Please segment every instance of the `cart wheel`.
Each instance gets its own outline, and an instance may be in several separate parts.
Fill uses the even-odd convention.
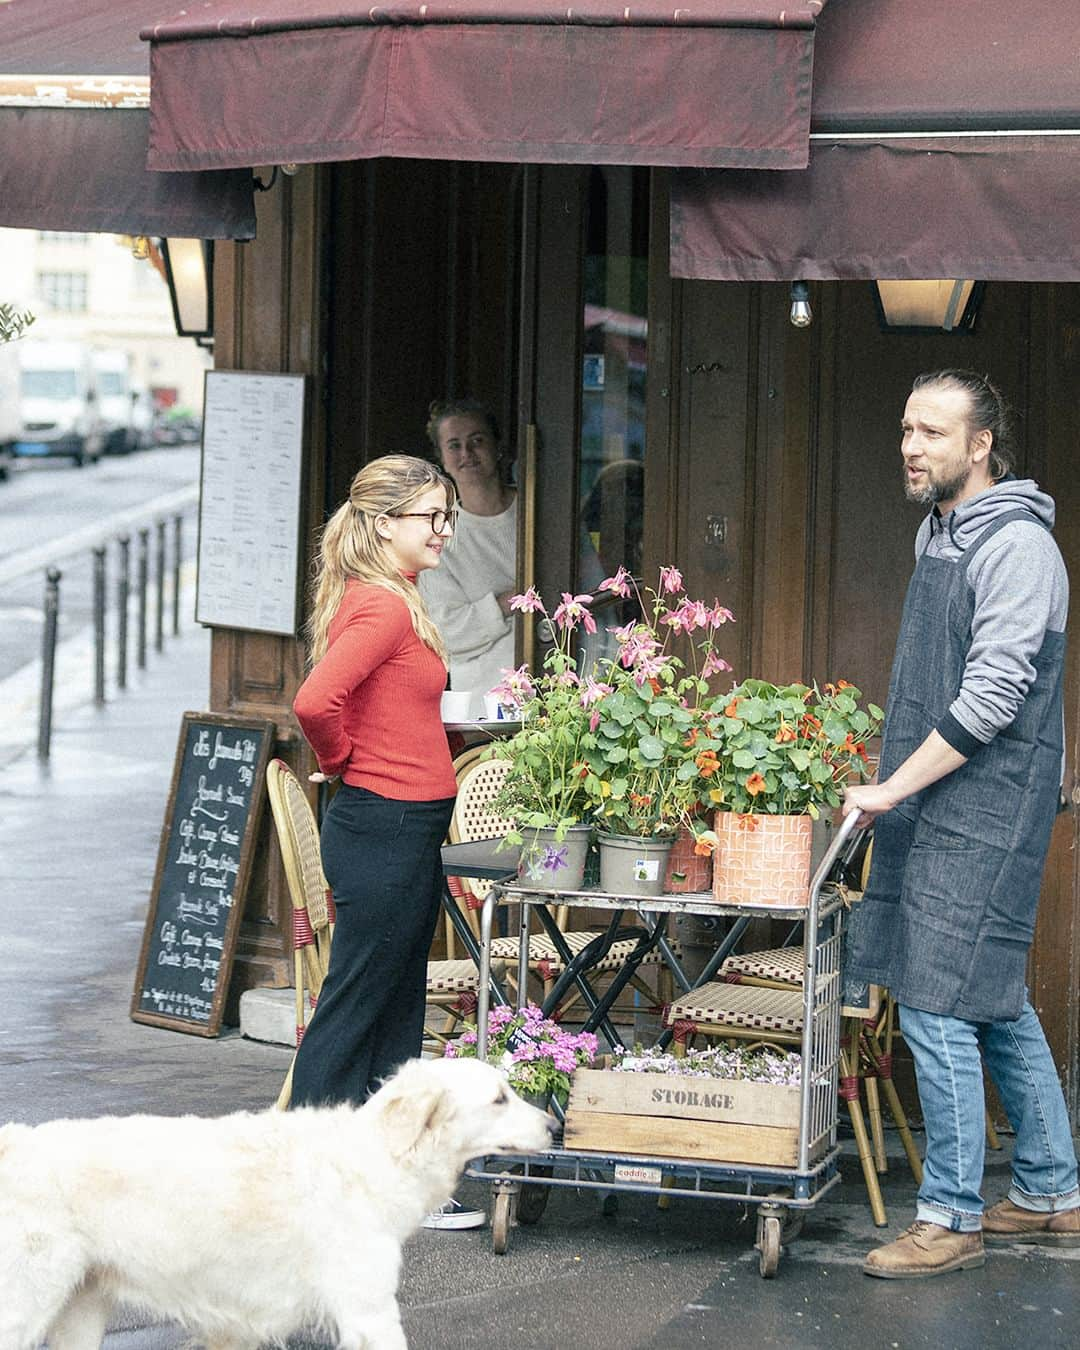
[[[600,1206],[600,1211],[603,1218],[614,1218],[618,1216],[619,1202],[619,1197],[617,1192],[612,1191],[604,1194],[601,1199]]]
[[[492,1218],[492,1249],[494,1254],[501,1255],[506,1253],[509,1242],[513,1195],[510,1190],[500,1190],[495,1194]]]
[[[806,1216],[805,1211],[800,1210],[788,1209],[785,1213],[781,1226],[781,1245],[786,1245],[796,1240],[802,1232]]]
[[[781,1219],[772,1215],[758,1218],[758,1233],[756,1245],[759,1252],[759,1272],[762,1278],[772,1278],[777,1273],[781,1251]]]
[[[545,1211],[549,1199],[551,1187],[542,1185],[523,1185],[517,1199],[516,1218],[519,1223],[525,1225],[537,1224]]]

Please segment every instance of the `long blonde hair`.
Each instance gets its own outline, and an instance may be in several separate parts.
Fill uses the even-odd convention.
[[[344,596],[347,579],[354,578],[382,587],[401,597],[408,608],[416,635],[448,665],[448,655],[442,637],[429,616],[418,591],[394,566],[375,527],[376,517],[404,511],[420,496],[437,485],[445,488],[448,510],[454,507],[457,493],[451,480],[432,464],[412,455],[387,455],[372,460],[354,476],[347,499],[330,517],[322,531],[306,631],[311,663],[317,662],[326,653],[329,626]]]

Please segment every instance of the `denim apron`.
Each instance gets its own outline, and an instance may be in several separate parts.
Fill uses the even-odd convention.
[[[899,1003],[927,1012],[976,1021],[1015,1021],[1024,1003],[1026,958],[1033,936],[1042,873],[1058,796],[1062,753],[1062,687],[1065,634],[1049,631],[1035,660],[1036,678],[1014,721],[961,767],[876,820],[870,879],[849,938],[849,976],[887,986]],[[1042,524],[1023,509],[1007,512],[987,526],[958,560],[921,556],[907,591],[889,690],[879,777],[883,782],[937,727],[959,692],[970,645],[975,596],[966,574],[974,554],[1001,528],[1016,519]]]

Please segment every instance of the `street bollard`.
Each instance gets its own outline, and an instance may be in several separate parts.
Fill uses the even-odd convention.
[[[156,597],[154,647],[159,654],[163,649],[164,641],[165,578],[166,572],[166,520],[159,520],[156,524]]]
[[[117,585],[117,669],[116,680],[118,689],[127,689],[128,628],[130,584],[130,536],[122,535],[117,540],[120,550],[119,573]]]
[[[106,629],[106,549],[104,545],[93,548],[93,619],[94,641],[94,702],[98,705],[105,704],[105,651]]]
[[[138,669],[144,670],[146,666],[147,624],[147,595],[149,564],[149,528],[140,528],[138,532],[139,548],[137,563],[137,621],[136,644],[136,664]]]
[[[174,636],[178,636],[180,631],[180,594],[182,555],[182,539],[183,517],[178,512],[173,519],[173,585],[172,608],[172,631]]]
[[[37,752],[39,760],[48,760],[50,752],[53,693],[59,605],[59,584],[62,574],[59,569],[49,568],[46,573],[42,659],[42,675]]]

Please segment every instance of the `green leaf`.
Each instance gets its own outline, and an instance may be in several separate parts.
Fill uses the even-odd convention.
[[[643,759],[654,764],[660,762],[664,756],[664,746],[662,741],[654,735],[643,735],[639,741],[638,750]]]
[[[796,769],[804,772],[809,766],[811,757],[809,752],[804,748],[792,746],[788,751],[788,756],[791,763]]]

